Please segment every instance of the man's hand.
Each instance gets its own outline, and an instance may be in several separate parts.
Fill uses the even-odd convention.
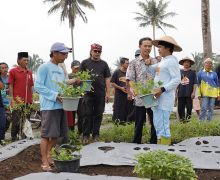
[[[201,100],[201,96],[198,96],[198,99]]]
[[[60,95],[57,95],[57,96],[56,100],[61,103],[62,103],[62,99]]]
[[[157,98],[163,93],[161,89],[162,88],[158,88],[154,90],[154,96]]]
[[[151,65],[151,58],[147,58],[149,59],[145,59],[145,64],[147,65]]]
[[[108,103],[109,103],[110,96],[106,94],[105,98],[105,102]]]
[[[120,87],[120,90],[125,93],[127,93],[127,91],[126,87]]]
[[[219,97],[218,95],[217,100],[220,101],[220,96]]]

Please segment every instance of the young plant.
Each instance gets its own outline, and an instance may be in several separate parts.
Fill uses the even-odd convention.
[[[192,164],[190,160],[182,156],[165,152],[166,151],[159,150],[158,151],[154,151],[140,154],[136,157],[138,162],[135,166],[134,171],[139,176],[143,178],[148,178],[156,180],[164,179],[175,180],[196,180],[197,178],[196,174],[193,168]]]
[[[60,88],[59,94],[63,97],[76,97],[83,96],[86,88],[87,88],[87,84],[83,84],[82,86],[76,86],[68,85],[64,83],[58,83],[58,84]]]
[[[69,131],[69,144],[75,146],[75,151],[79,151],[78,152],[81,150],[83,146],[79,136],[77,132],[73,131]]]
[[[140,95],[144,95],[153,93],[153,91],[156,87],[157,88],[161,87],[163,83],[160,81],[157,82],[157,84],[155,84],[153,79],[151,79],[145,83],[139,82],[131,82],[131,86],[133,89],[135,93],[135,94]]]
[[[58,152],[54,146],[51,151],[51,155],[53,159],[65,161],[69,161],[74,159],[75,157],[72,155],[73,151],[71,149],[67,148],[61,148]]]
[[[87,70],[85,71],[78,71],[78,72],[74,74],[74,77],[80,78],[81,81],[90,80],[92,80],[92,82],[97,75],[96,74],[91,71],[93,70],[89,71],[91,70]]]

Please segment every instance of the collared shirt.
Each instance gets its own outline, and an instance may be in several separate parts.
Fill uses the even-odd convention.
[[[138,82],[147,83],[148,80],[154,77],[154,71],[151,69],[146,67],[143,57],[141,55],[136,58],[137,59],[132,60],[129,64],[129,66],[126,73],[126,79],[134,82]],[[138,95],[136,96],[135,97],[135,105],[138,106],[144,106],[144,105],[142,101]],[[154,62],[152,58],[151,58],[153,62]]]
[[[22,69],[18,66],[9,71],[9,76],[8,83],[13,86],[13,97],[15,101],[17,96],[21,98],[27,103],[32,103],[32,86],[34,85],[33,80],[32,73],[30,70],[26,69],[27,70]]]
[[[206,71],[205,69],[200,71],[199,70],[198,77],[198,96],[217,97],[220,96],[219,85],[217,73],[212,71]]]
[[[176,57],[172,55],[170,55],[165,57],[164,57],[162,61],[161,61],[157,64],[150,66],[151,68],[155,69],[156,75],[155,73],[154,83],[157,84],[160,80],[163,84],[162,85],[165,89],[166,91],[160,95],[160,96],[158,99],[158,109],[169,111],[172,111],[173,105],[174,107],[175,97],[175,92],[177,87],[180,83],[181,81],[181,77],[179,65],[178,61]]]
[[[66,78],[66,77],[62,68],[55,64],[53,64],[50,60],[49,62],[42,64],[39,68],[37,72],[37,75],[34,87],[35,87],[35,90],[39,93],[40,97],[40,109],[43,110],[49,110],[62,109],[63,107],[61,103],[56,100],[57,96],[59,92],[60,88],[58,85],[58,82],[62,83]]]

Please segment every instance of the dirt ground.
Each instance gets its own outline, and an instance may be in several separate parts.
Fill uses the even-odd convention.
[[[0,180],[9,180],[18,177],[26,175],[31,173],[42,172],[41,168],[40,167],[41,163],[40,156],[40,152],[39,145],[34,145],[25,150],[17,155],[0,163]],[[97,165],[99,166],[94,166],[80,167],[80,173],[91,175],[103,175],[105,174],[111,176],[131,176],[135,177],[138,176],[131,171],[133,171],[133,167],[129,166],[117,166],[117,169],[115,166],[101,165]],[[196,170],[197,176],[198,174],[199,180],[220,180],[220,171],[214,170]]]

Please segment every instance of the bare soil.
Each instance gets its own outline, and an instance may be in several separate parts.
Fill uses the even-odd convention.
[[[31,173],[42,172],[40,165],[41,165],[41,159],[39,145],[35,145],[28,148],[22,152],[15,156],[4,161],[0,162],[0,180],[9,180],[18,177],[26,175]],[[136,177],[137,175],[133,173],[133,167],[129,166],[120,166],[114,167],[116,166],[103,165],[99,165],[97,166],[92,166],[80,167],[80,173],[91,175],[98,175],[119,176],[131,176]],[[199,180],[220,180],[220,171],[216,170],[204,170],[200,169],[202,170],[196,170],[197,175]]]

